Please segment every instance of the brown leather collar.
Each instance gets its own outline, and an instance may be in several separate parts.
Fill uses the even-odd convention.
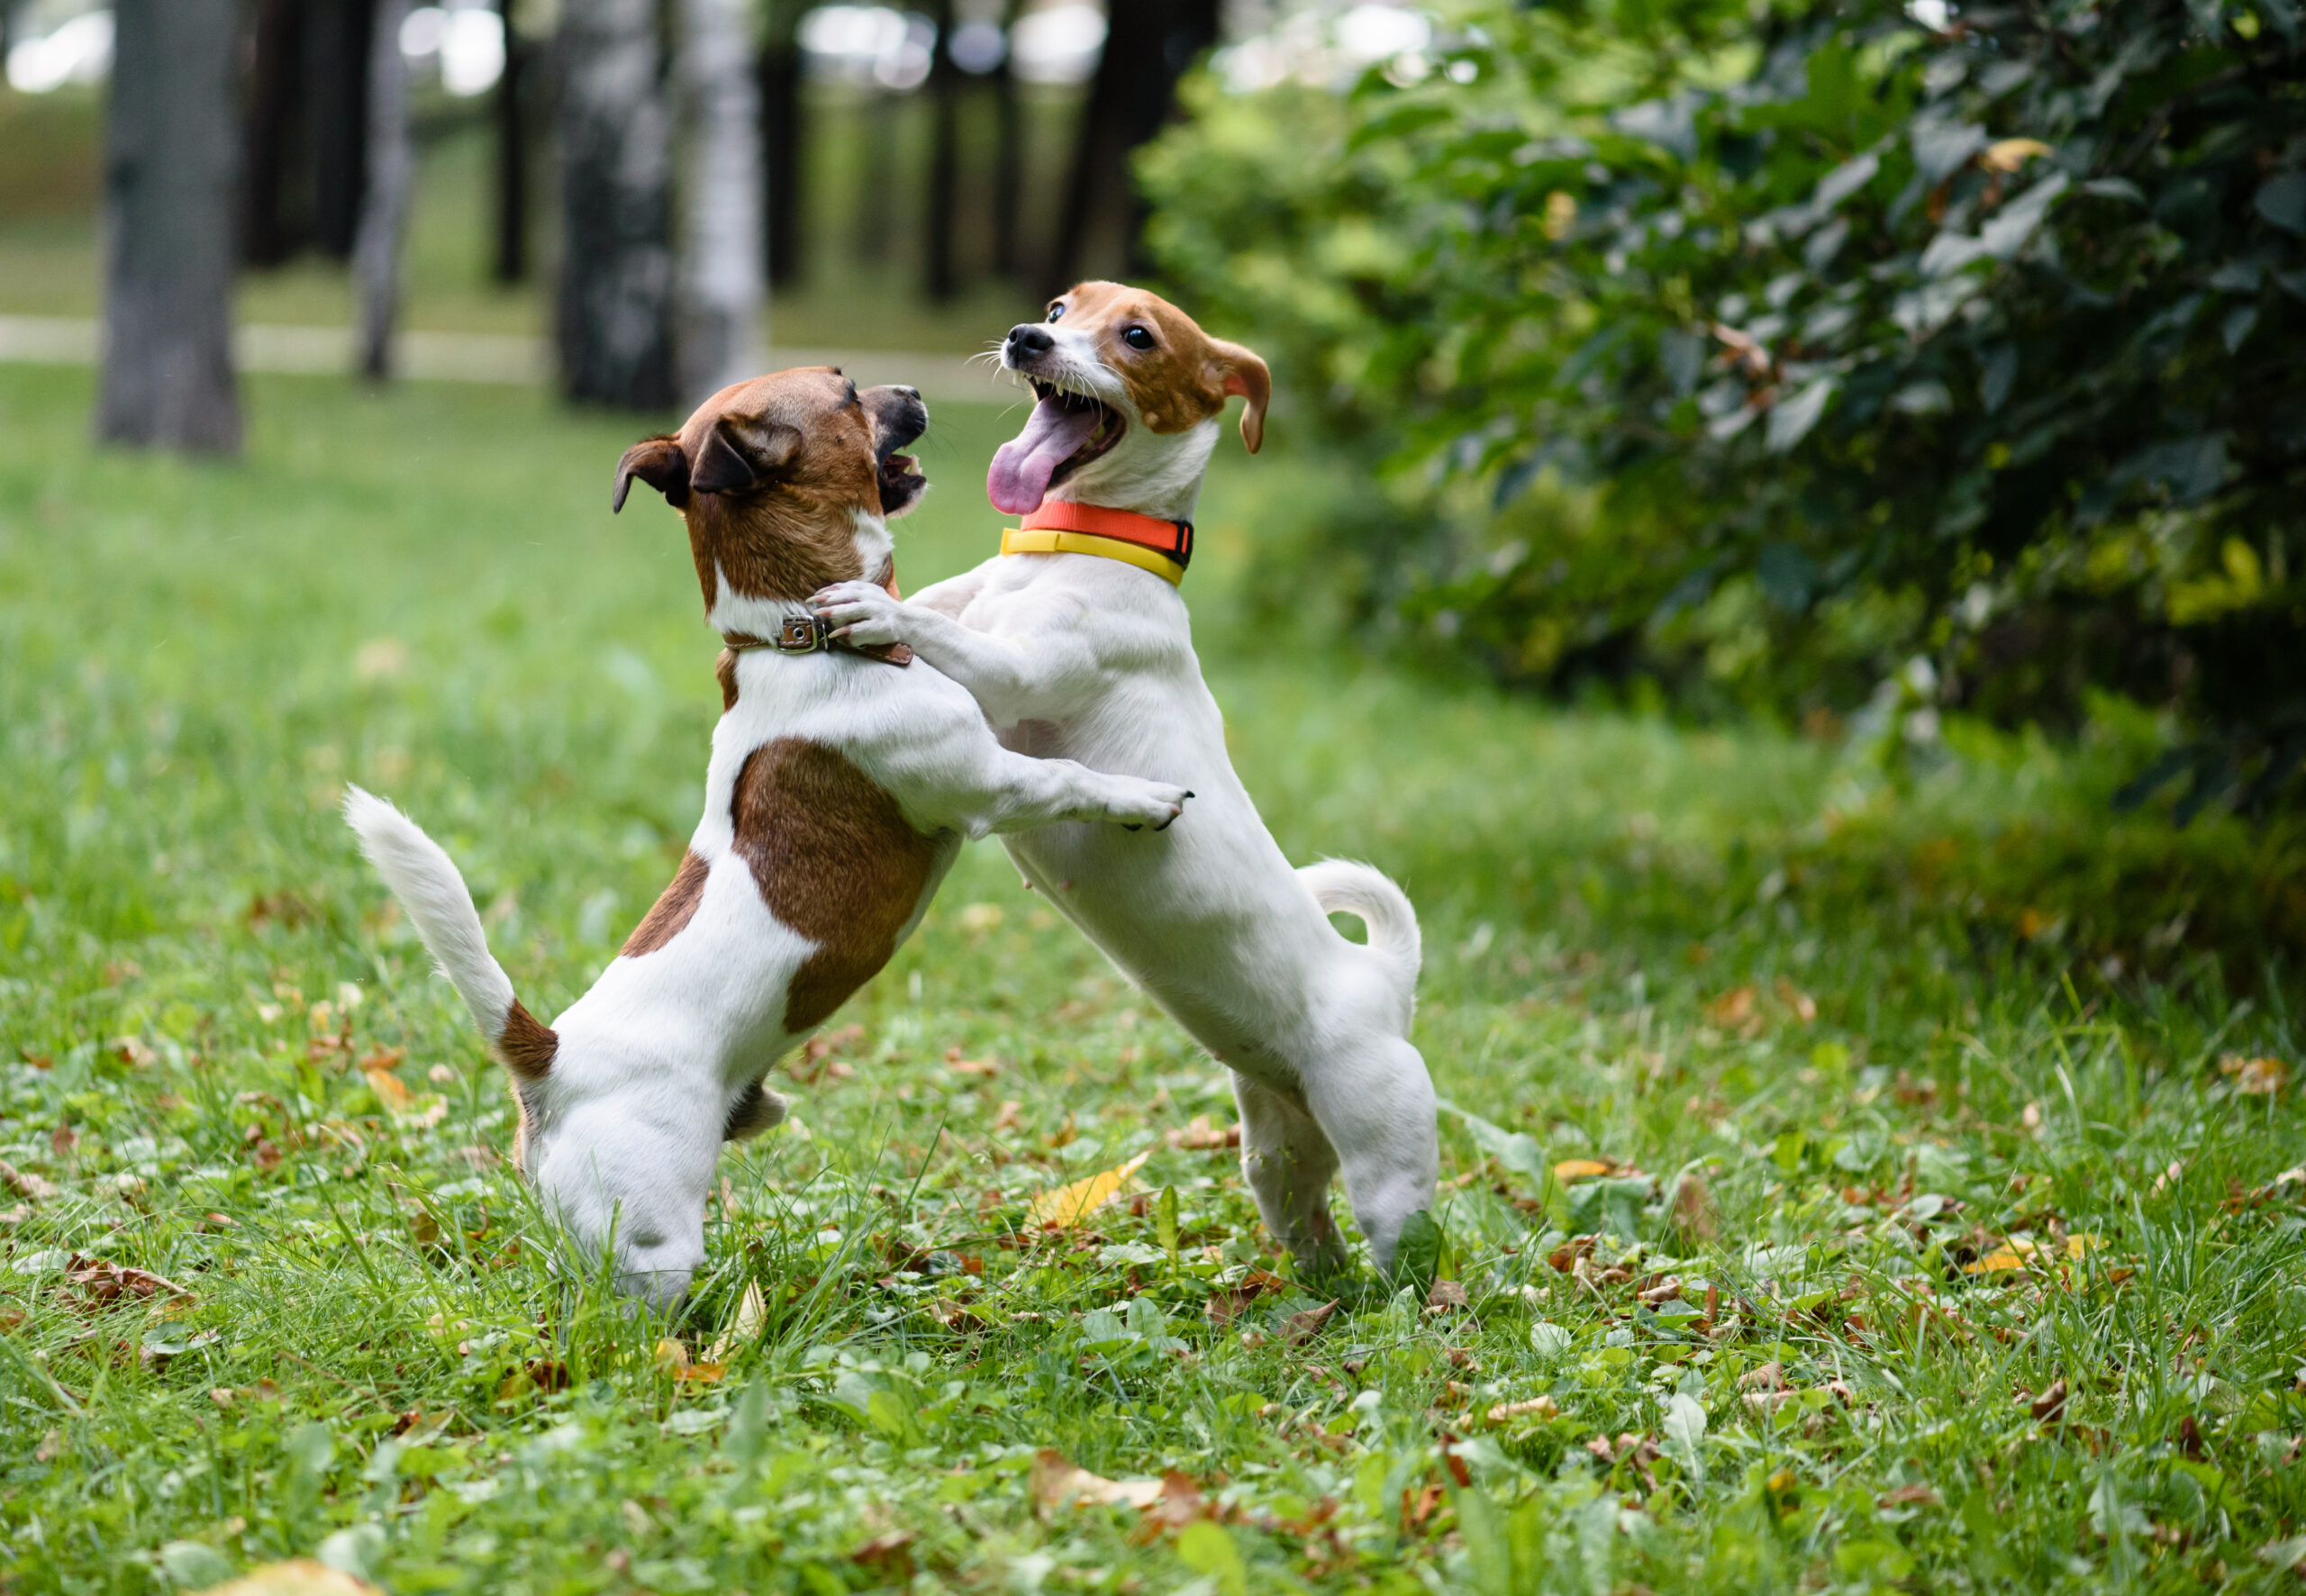
[[[785,616],[776,637],[767,639],[743,633],[723,633],[722,641],[732,653],[767,648],[782,655],[803,655],[839,649],[900,667],[909,666],[913,657],[912,649],[902,642],[878,646],[860,646],[833,636],[831,623],[814,615]]]

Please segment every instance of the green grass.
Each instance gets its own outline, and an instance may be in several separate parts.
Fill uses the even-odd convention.
[[[2111,717],[2073,750],[1956,729],[1956,762],[1894,780],[1815,742],[1544,707],[1387,671],[1247,618],[1257,529],[1287,509],[1299,465],[1223,450],[1188,595],[1242,773],[1291,857],[1366,856],[1405,882],[1427,927],[1419,1041],[1456,1113],[1445,1118],[1444,1267],[1465,1307],[1362,1284],[1301,1344],[1316,1298],[1267,1246],[1227,1155],[1169,1143],[1197,1119],[1230,1123],[1221,1073],[1020,887],[997,848],[970,849],[917,938],[833,1023],[848,1036],[794,1093],[796,1121],[726,1159],[699,1291],[676,1323],[650,1322],[546,1265],[552,1238],[505,1166],[506,1090],[331,812],[347,779],[394,794],[456,853],[520,990],[543,1013],[580,992],[668,876],[695,818],[716,690],[678,521],[650,502],[612,520],[609,471],[642,422],[568,414],[532,394],[252,381],[250,459],[236,468],[90,450],[85,373],[0,373],[0,1158],[55,1189],[0,1220],[0,1590],[165,1591],[319,1550],[395,1591],[1633,1591],[2289,1588],[2306,1492],[2297,1457],[2306,1333],[2299,1165],[2296,833],[2108,816],[2105,798],[2151,729]],[[976,482],[1010,416],[949,408],[925,451],[936,492],[900,534],[909,583],[959,569],[994,540]],[[1190,1476],[1213,1518],[1035,1504],[1040,1448],[1106,1477]],[[1140,1186],[1070,1233],[1031,1229],[1030,1198],[1150,1148]],[[708,1379],[674,1379],[658,1343],[706,1360],[754,1288],[763,1307]],[[1252,1270],[1279,1283],[1218,1325]]]

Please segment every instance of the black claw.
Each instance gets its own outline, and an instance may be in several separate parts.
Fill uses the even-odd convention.
[[[1143,830],[1139,823],[1124,823],[1124,830],[1134,832]]]
[[[1189,800],[1196,796],[1196,793],[1188,789],[1184,794],[1185,798]]]

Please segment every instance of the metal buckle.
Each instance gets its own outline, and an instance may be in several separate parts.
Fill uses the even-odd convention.
[[[822,618],[813,615],[785,616],[773,644],[778,652],[787,654],[806,654],[817,651],[825,647],[830,626]]]

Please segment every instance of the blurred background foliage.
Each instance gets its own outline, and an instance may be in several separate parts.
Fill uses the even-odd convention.
[[[1185,85],[1190,114],[1140,157],[1153,256],[1183,299],[1271,358],[1299,436],[1336,467],[1270,529],[1276,610],[1388,637],[1403,650],[1530,686],[1853,729],[1895,764],[1941,755],[1947,712],[2062,730],[2152,717],[2128,800],[2166,784],[2182,819],[2213,800],[2259,808],[2288,789],[2306,750],[2306,531],[2297,513],[2306,447],[2306,65],[2294,0],[2105,0],[2012,7],[1711,0],[1570,0],[1454,8],[1423,51],[1368,68],[1347,95],[1294,80],[1247,92],[1212,72]]]

